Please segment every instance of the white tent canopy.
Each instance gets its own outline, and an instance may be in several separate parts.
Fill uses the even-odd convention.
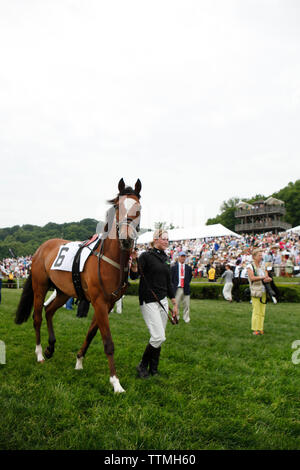
[[[190,239],[197,239],[217,237],[228,236],[232,236],[240,238],[240,235],[237,234],[228,229],[221,224],[215,224],[213,225],[207,225],[199,227],[184,228],[168,230],[169,240],[174,241]],[[142,244],[151,242],[153,239],[154,230],[149,232],[146,232],[141,235],[140,236],[137,241],[137,244]]]
[[[300,234],[300,225],[299,225],[295,227],[287,230],[287,232],[299,232]]]

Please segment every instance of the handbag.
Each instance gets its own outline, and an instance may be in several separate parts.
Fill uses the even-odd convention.
[[[260,298],[262,297],[264,291],[263,289],[263,285],[262,281],[253,281],[255,282],[251,282],[250,287],[251,297]]]
[[[256,281],[250,282],[250,287],[251,297],[257,298],[261,298],[263,294],[264,290],[263,282],[260,280],[261,281]],[[254,274],[257,276],[257,274],[254,265],[252,265]]]

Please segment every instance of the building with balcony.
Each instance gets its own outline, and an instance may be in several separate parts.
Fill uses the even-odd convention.
[[[272,232],[277,233],[288,230],[292,226],[282,220],[287,211],[284,206],[284,202],[278,199],[270,197],[266,200],[258,200],[251,204],[245,202],[241,202],[236,206],[235,217],[237,220],[235,227],[235,232],[240,233],[259,233]]]

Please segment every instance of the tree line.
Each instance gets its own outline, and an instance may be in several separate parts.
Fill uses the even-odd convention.
[[[98,222],[96,219],[87,218],[78,222],[74,222],[59,224],[51,222],[42,227],[28,224],[21,226],[18,225],[11,227],[0,229],[0,259],[11,257],[12,255],[19,256],[23,256],[32,255],[40,245],[48,239],[57,238],[62,238],[68,240],[75,241],[79,240],[82,241],[87,239],[95,233]]]
[[[220,223],[234,232],[237,221],[235,217],[236,205],[241,201],[250,203],[251,204],[258,200],[265,200],[271,196],[281,200],[285,203],[286,213],[282,220],[289,223],[294,227],[300,225],[300,180],[296,180],[295,183],[290,182],[286,187],[268,196],[266,196],[259,194],[248,199],[241,199],[237,197],[233,197],[228,200],[223,202],[220,208],[221,212],[216,217],[207,219],[206,225],[210,225]]]
[[[41,244],[45,241],[52,238],[61,238],[74,241],[78,240],[82,241],[87,239],[96,232],[98,221],[94,219],[87,218],[80,221],[60,224],[50,222],[43,227],[28,224],[21,226],[18,225],[11,227],[0,229],[0,259],[12,256],[12,252],[15,256],[23,256],[32,255]],[[221,206],[221,213],[215,217],[207,220],[206,224],[209,225],[219,223],[234,231],[236,222],[235,216],[236,206],[238,202],[242,201],[250,203],[250,204],[259,199],[266,199],[271,196],[279,199],[285,202],[286,214],[283,220],[294,226],[300,225],[300,179],[294,183],[290,182],[287,186],[269,196],[257,195],[248,199],[241,199],[237,197],[233,197],[228,200],[223,202]],[[172,224],[167,225],[165,222],[157,222],[154,228],[162,228],[171,229],[176,227]],[[141,229],[141,233],[147,229]]]

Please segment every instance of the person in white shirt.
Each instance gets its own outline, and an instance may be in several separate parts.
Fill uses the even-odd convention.
[[[242,284],[246,284],[248,283],[248,279],[247,264],[245,261],[242,265],[240,277],[240,283]]]
[[[275,276],[278,277],[280,276],[281,265],[281,261],[282,261],[281,255],[279,251],[277,251],[274,257],[274,268]]]
[[[240,282],[240,276],[241,268],[240,263],[241,265],[241,260],[239,259],[237,259],[234,271],[233,284],[233,290],[232,295],[233,293],[233,299],[237,302],[241,302],[240,297],[240,288],[239,290]]]

